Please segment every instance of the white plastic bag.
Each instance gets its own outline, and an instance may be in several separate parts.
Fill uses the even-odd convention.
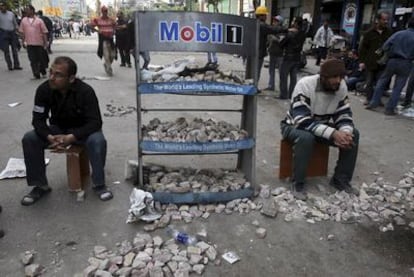
[[[126,223],[132,223],[141,220],[148,222],[154,221],[160,218],[161,214],[156,213],[154,209],[154,202],[152,194],[148,192],[138,189],[134,188],[130,196],[130,201],[131,205],[129,211],[128,217]]]

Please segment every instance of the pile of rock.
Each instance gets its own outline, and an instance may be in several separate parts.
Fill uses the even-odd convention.
[[[161,120],[157,118],[152,119],[149,123],[142,128],[144,140],[171,142],[198,142],[202,143],[224,141],[235,141],[248,138],[248,132],[240,128],[236,125],[236,126],[224,121],[217,121],[213,119],[204,120],[199,118],[195,118],[189,122],[184,117],[180,117],[173,122],[169,121],[161,122]]]
[[[141,70],[141,80],[147,82],[181,82],[185,81],[189,82],[196,81],[211,81],[232,84],[242,84],[253,85],[253,79],[244,79],[244,72],[235,70],[220,71],[217,67],[205,66],[201,66],[197,63],[187,60],[183,60],[174,63],[174,64],[166,66],[160,70],[155,71],[145,70]]]
[[[39,276],[43,273],[45,269],[42,265],[34,263],[33,263],[35,256],[35,252],[33,251],[25,251],[24,253],[20,254],[20,260],[24,266],[25,268],[25,276],[33,277],[38,276]]]
[[[170,276],[189,276],[190,273],[203,274],[206,265],[212,262],[217,265],[221,262],[217,257],[217,252],[216,247],[201,240],[194,245],[185,246],[177,244],[175,240],[171,239],[164,241],[162,237],[158,236],[154,236],[144,233],[137,233],[132,243],[129,241],[118,242],[116,251],[111,251],[103,246],[94,246],[94,255],[88,259],[89,264],[79,276],[84,276],[88,277],[95,276],[103,277],[110,276],[151,276],[155,277]]]
[[[296,199],[291,192],[282,187],[275,189],[269,193],[269,187],[262,187],[261,194],[271,196],[277,205],[279,211],[285,214],[284,221],[290,221],[293,219],[302,219],[306,220],[310,223],[314,223],[317,221],[330,220],[338,222],[353,222],[361,220],[366,217],[375,222],[381,223],[380,231],[386,231],[393,230],[393,224],[402,225],[406,225],[405,215],[408,210],[414,210],[414,167],[396,184],[391,184],[380,177],[371,184],[362,183],[359,196],[348,194],[343,191],[332,194],[327,197],[323,197],[309,194],[306,202]],[[414,228],[414,223],[408,224]]]
[[[107,112],[103,112],[105,113],[103,115],[106,117],[120,117],[131,113],[136,112],[136,107],[130,106],[125,107],[123,106],[116,106],[112,104],[106,104],[106,108]]]
[[[147,189],[151,192],[169,192],[173,193],[200,192],[223,192],[234,191],[250,187],[251,185],[245,178],[243,173],[238,171],[234,171],[219,169],[199,169],[179,167],[180,168],[174,168],[159,166],[149,166],[145,168],[149,171],[149,184]]]

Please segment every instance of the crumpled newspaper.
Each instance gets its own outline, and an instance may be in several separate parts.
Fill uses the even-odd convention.
[[[151,222],[157,220],[162,216],[154,209],[154,202],[152,194],[148,192],[135,188],[134,188],[130,196],[130,202],[131,204],[126,222],[127,223],[132,223],[141,220],[147,222]]]
[[[26,169],[24,161],[24,159],[20,158],[15,158],[11,157],[9,159],[5,169],[0,173],[0,179],[13,178],[26,177]],[[50,159],[46,157],[45,161],[46,165],[49,163]]]

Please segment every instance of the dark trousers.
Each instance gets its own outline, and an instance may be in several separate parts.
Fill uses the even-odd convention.
[[[40,74],[46,75],[46,70],[48,67],[48,55],[47,51],[42,47],[44,46],[38,46],[28,45],[27,48],[28,57],[30,61],[32,72],[35,77],[40,77]]]
[[[382,73],[383,69],[381,68],[382,69],[370,70],[367,71],[365,89],[366,99],[370,102],[372,98],[374,93],[374,88],[376,84]]]
[[[311,132],[295,128],[282,122],[281,127],[283,138],[288,140],[293,143],[293,158],[294,162],[293,171],[293,178],[295,183],[305,183],[307,168],[312,154],[314,143],[317,142],[327,144],[331,146],[335,146],[333,142],[319,137],[315,137]],[[339,148],[339,157],[335,168],[334,177],[335,178],[345,183],[349,183],[352,179],[357,158],[359,141],[359,131],[355,128],[353,133],[354,139],[354,144],[352,148],[347,150]]]
[[[39,186],[48,185],[48,181],[46,175],[46,167],[44,159],[45,150],[48,146],[49,142],[43,139],[33,130],[25,134],[22,140],[23,151],[26,168],[26,178],[29,186]],[[87,150],[88,155],[92,169],[92,180],[95,185],[105,185],[105,180],[104,167],[105,167],[107,147],[107,142],[101,130],[90,135],[89,137],[82,141],[77,141],[76,144],[85,145]],[[51,126],[52,132],[54,134],[63,134],[62,130],[56,126]]]
[[[407,83],[406,94],[404,103],[411,103],[412,101],[413,96],[414,92],[414,66],[413,66],[410,73],[409,79]]]
[[[131,64],[130,55],[130,50],[128,49],[124,49],[118,48],[119,50],[121,60],[121,64],[124,65],[126,64],[129,65]]]
[[[280,98],[285,99],[290,99],[292,95],[292,93],[297,82],[297,74],[299,70],[299,61],[283,59],[279,72],[280,76],[279,75],[280,81]],[[288,79],[290,76],[289,83],[289,90],[288,87]]]
[[[19,67],[20,67],[20,64],[18,54],[18,40],[17,36],[14,31],[0,31],[1,32],[3,32],[2,36],[4,45],[3,46],[2,50],[3,50],[6,63],[7,63],[8,69],[13,69],[13,65],[14,63],[14,68]],[[10,48],[11,48],[13,59],[13,64],[10,55]]]
[[[316,65],[319,65],[321,61],[321,59],[326,59],[328,51],[328,48],[326,47],[318,47],[317,50],[317,52]]]

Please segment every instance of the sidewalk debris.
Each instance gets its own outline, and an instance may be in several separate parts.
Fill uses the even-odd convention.
[[[13,103],[9,103],[8,106],[12,108],[13,108],[21,104],[21,102],[15,102]]]
[[[233,264],[241,259],[240,258],[234,251],[229,251],[225,253],[222,256],[222,258],[231,264]]]
[[[26,177],[26,169],[24,161],[24,159],[18,158],[9,158],[8,162],[5,169],[0,173],[0,180],[2,179],[11,178]],[[50,162],[50,158],[46,158],[45,161],[46,165]]]

